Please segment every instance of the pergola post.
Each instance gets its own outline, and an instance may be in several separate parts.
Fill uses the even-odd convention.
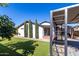
[[[64,46],[65,44],[64,49],[64,55],[67,56],[67,26],[68,14],[68,9],[66,7],[65,12],[65,35]]]
[[[63,40],[63,39],[62,36],[63,38],[62,33],[62,24],[61,26],[61,40]]]
[[[50,27],[50,56],[52,56],[53,55],[52,50],[52,42],[53,30],[52,32],[53,28],[53,12],[50,12],[50,22],[51,20],[50,24],[51,22]]]
[[[71,27],[71,38],[74,39],[74,32],[73,34],[74,30],[73,27],[72,29]]]

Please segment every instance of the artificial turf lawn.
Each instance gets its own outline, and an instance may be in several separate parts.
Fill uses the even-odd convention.
[[[41,41],[28,39],[20,38],[12,38],[12,40],[8,41],[7,39],[3,40],[0,41],[0,55],[1,55],[5,56],[3,55],[10,56],[31,56],[29,55],[34,56],[48,56],[49,54],[49,44],[50,43]]]

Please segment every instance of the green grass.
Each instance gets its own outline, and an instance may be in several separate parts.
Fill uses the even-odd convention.
[[[8,41],[9,40],[4,40],[0,41],[0,55],[13,56],[48,56],[49,52],[49,43],[48,42],[44,42],[36,40],[27,39],[21,38],[12,38],[12,40]]]

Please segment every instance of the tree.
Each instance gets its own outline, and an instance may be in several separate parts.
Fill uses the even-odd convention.
[[[35,37],[38,38],[39,38],[39,29],[37,20],[35,20]]]
[[[7,3],[0,3],[0,6],[3,7],[7,6],[9,4]]]
[[[29,37],[32,38],[33,36],[32,27],[32,23],[30,19],[29,22]]]
[[[28,23],[27,25],[25,21],[24,26],[24,36],[27,37],[28,37]]]
[[[11,40],[11,36],[12,38],[13,36],[16,32],[15,26],[14,22],[11,21],[13,20],[6,15],[2,15],[4,16],[0,16],[0,36],[3,38],[1,39],[6,38],[9,40]]]

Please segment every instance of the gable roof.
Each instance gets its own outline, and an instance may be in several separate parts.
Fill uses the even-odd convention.
[[[18,28],[22,26],[22,24],[23,26],[25,22],[28,23],[30,22],[28,21],[24,21],[24,22],[17,26],[16,28]],[[42,25],[38,24],[38,25],[42,27]],[[35,24],[33,21],[32,24]]]
[[[46,21],[44,21],[40,23],[40,25],[44,23],[49,23],[50,25],[50,22]]]
[[[28,23],[28,21],[24,21],[24,22],[17,26],[16,28],[18,28],[23,25],[24,25],[25,22]]]

